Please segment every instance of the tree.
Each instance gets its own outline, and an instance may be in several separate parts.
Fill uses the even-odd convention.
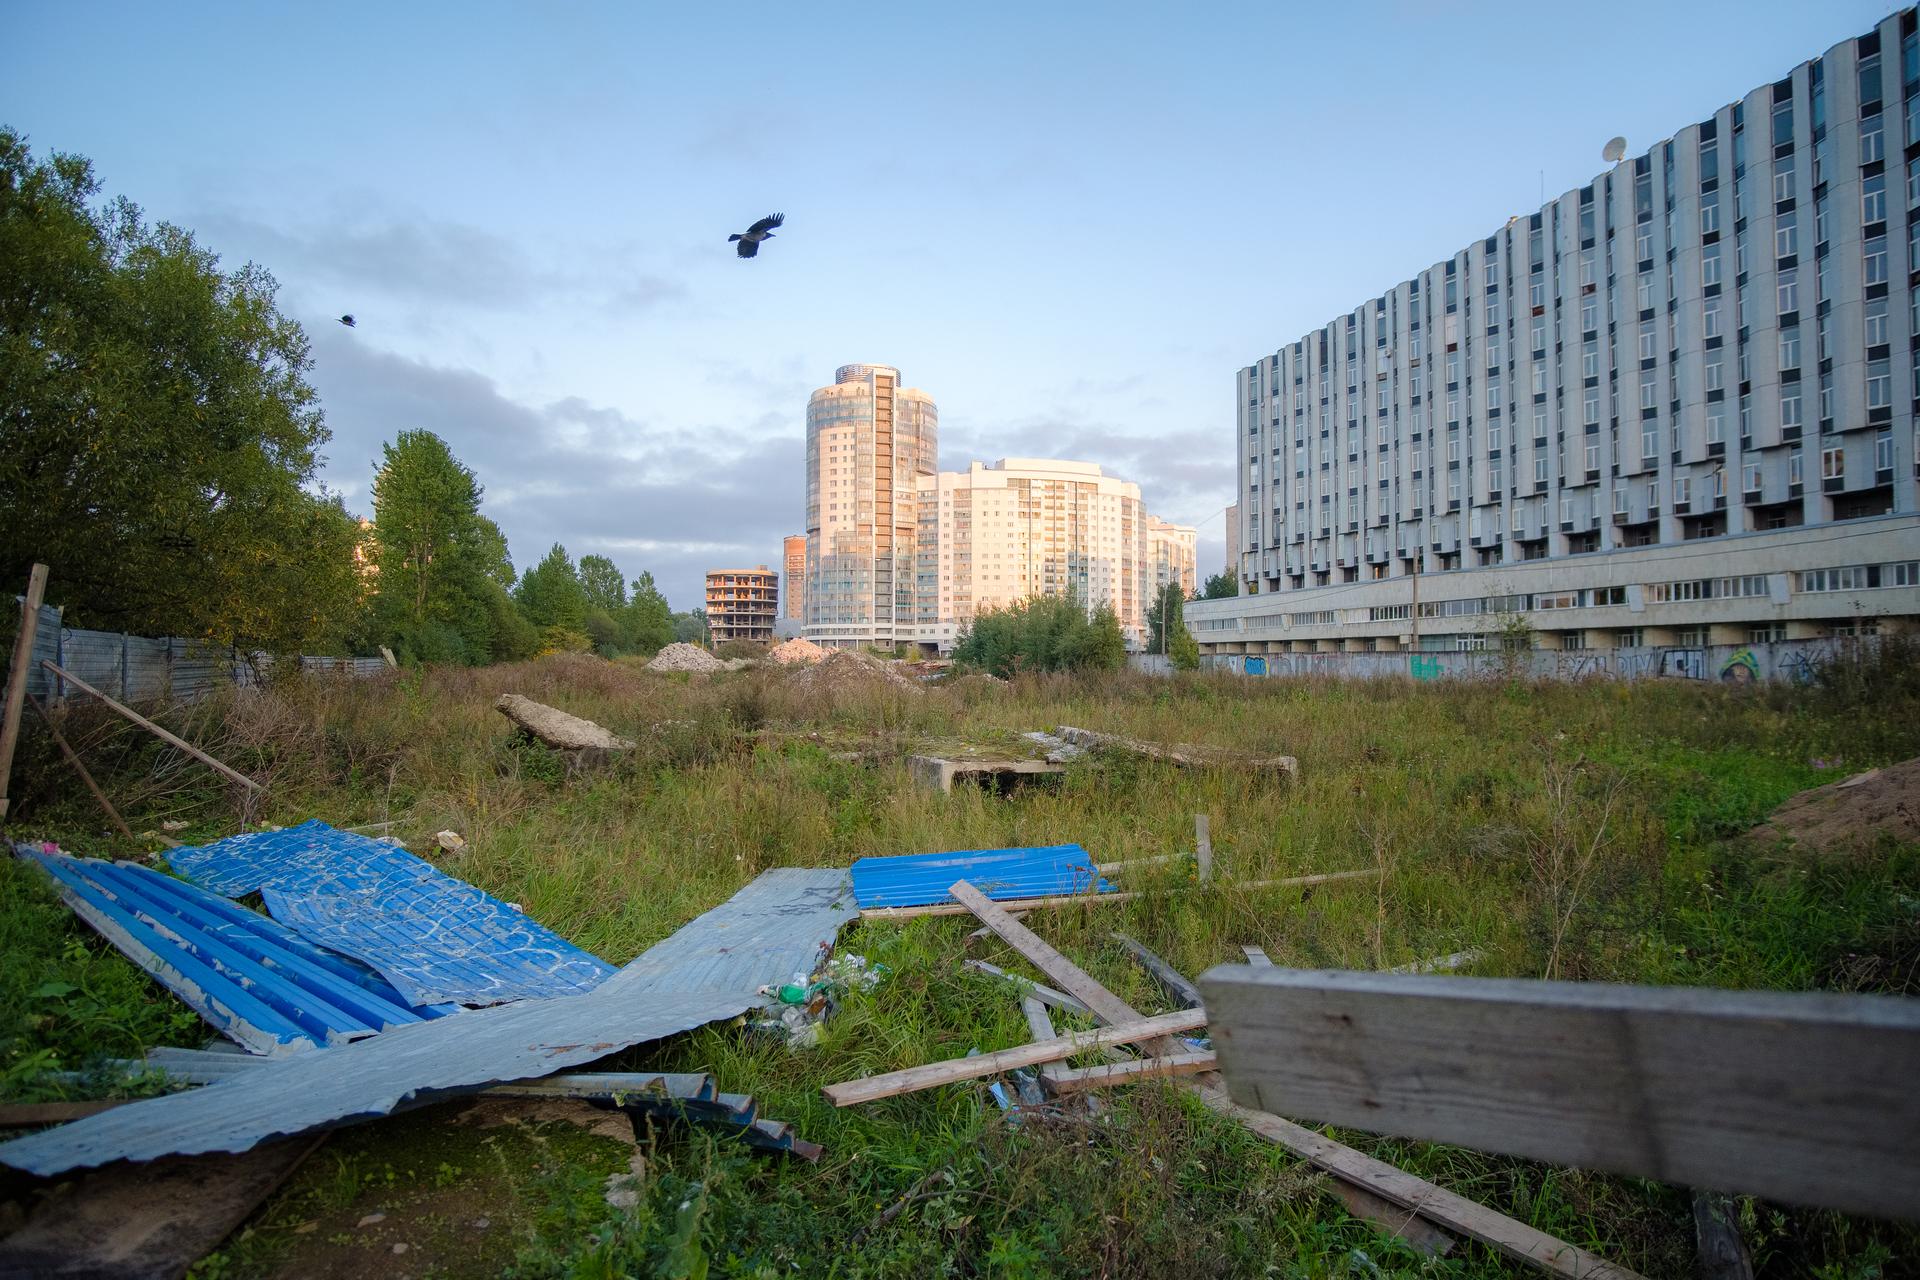
[[[632,582],[632,596],[627,608],[626,622],[629,642],[635,652],[650,655],[676,640],[677,634],[674,619],[664,595],[656,588],[651,572],[644,572]]]
[[[1125,638],[1118,617],[1104,605],[1090,616],[1083,605],[1072,597],[1036,596],[1004,609],[979,614],[955,642],[953,660],[1006,678],[1023,671],[1114,670],[1124,666],[1126,658]]]
[[[704,645],[708,637],[708,620],[704,607],[687,612],[670,614],[676,642]]]
[[[100,187],[86,159],[68,154],[35,161],[23,135],[0,126],[0,410],[0,578],[21,583],[35,559],[53,566],[51,600],[66,607],[69,623],[157,635],[186,635],[279,652],[335,646],[356,629],[364,591],[354,570],[352,529],[337,499],[316,487],[317,451],[329,437],[308,376],[313,362],[304,330],[278,312],[274,277],[252,263],[229,273],[181,227],[146,224],[138,207],[123,197],[93,208]]]
[[[403,430],[384,449],[373,483],[374,515],[372,534],[378,596],[375,610],[381,634],[403,658],[411,661],[479,663],[516,655],[526,647],[526,635],[504,615],[500,605],[515,576],[504,536],[492,521],[478,514],[483,487],[435,433],[422,430]]]
[[[1236,597],[1239,593],[1239,581],[1237,575],[1229,571],[1208,577],[1198,599],[1216,599]]]
[[[1160,587],[1145,613],[1149,632],[1147,649],[1149,653],[1164,654],[1169,652],[1168,648],[1170,636],[1184,630],[1183,607],[1183,594],[1179,582],[1172,582]]]
[[[543,631],[556,628],[583,635],[587,608],[587,598],[574,565],[563,545],[556,543],[541,562],[521,575],[514,597],[530,623]]]
[[[1197,640],[1193,636],[1183,625],[1172,637],[1168,652],[1173,667],[1177,670],[1188,671],[1197,669],[1200,664],[1200,652]]]
[[[626,608],[628,602],[625,581],[619,569],[610,559],[597,555],[584,555],[579,561],[578,576],[585,595],[587,607],[614,618]]]

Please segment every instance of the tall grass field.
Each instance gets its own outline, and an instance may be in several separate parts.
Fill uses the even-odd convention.
[[[1124,930],[1191,976],[1260,945],[1277,965],[1372,970],[1475,949],[1474,975],[1920,994],[1920,848],[1890,843],[1840,856],[1756,843],[1745,834],[1792,794],[1920,753],[1920,683],[1909,651],[1802,686],[1731,689],[1691,682],[1422,684],[1183,677],[971,677],[909,690],[877,681],[815,686],[774,668],[692,677],[573,655],[476,670],[405,671],[368,681],[308,677],[163,712],[167,725],[268,786],[245,802],[208,771],[96,708],[74,705],[64,728],[135,830],[199,842],[263,823],[385,824],[411,848],[616,964],[625,962],[773,866],[844,866],[860,856],[1077,842],[1103,862],[1192,850],[1195,814],[1209,816],[1216,875],[1203,886],[1178,862],[1128,878],[1159,892],[1124,903],[1032,913],[1026,923],[1140,1010],[1165,1011],[1167,1000],[1111,936]],[[455,1103],[341,1130],[196,1273],[203,1276],[352,1275],[1002,1277],[1519,1276],[1528,1270],[1468,1241],[1430,1258],[1346,1215],[1314,1169],[1213,1115],[1169,1083],[1109,1091],[1096,1110],[1010,1125],[979,1082],[835,1110],[818,1093],[831,1082],[1027,1041],[1015,989],[962,966],[968,956],[1040,976],[966,916],[852,926],[838,944],[885,969],[881,985],[850,996],[808,1050],[719,1025],[621,1055],[610,1068],[710,1071],[828,1150],[820,1164],[753,1152],[699,1129],[650,1131],[638,1148],[541,1110],[483,1118]],[[154,1088],[88,1071],[95,1061],[208,1038],[204,1026],[64,910],[29,865],[0,866],[0,1092],[18,1101]],[[1341,1140],[1654,1278],[1692,1274],[1694,1232],[1687,1189],[1339,1130]],[[1250,756],[1297,756],[1297,779],[1224,767],[1191,770],[1110,753],[1078,759],[1054,785],[941,793],[915,785],[904,759],[918,750],[1035,755],[1022,732],[1067,724]],[[1737,1212],[1760,1275],[1845,1280],[1920,1274],[1920,1228],[1742,1199]],[[159,840],[118,838],[31,720],[15,771],[12,834],[101,858],[157,856]],[[491,702],[515,691],[604,725],[639,746],[591,771],[518,741]],[[1300,891],[1246,882],[1358,868],[1381,874]],[[465,837],[458,855],[434,847],[442,829]]]

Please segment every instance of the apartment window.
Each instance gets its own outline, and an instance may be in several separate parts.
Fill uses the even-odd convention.
[[[1653,370],[1646,370],[1641,372],[1640,383],[1640,408],[1644,410],[1655,409],[1658,403],[1657,379]]]
[[[1586,471],[1590,473],[1598,471],[1599,465],[1599,448],[1597,443],[1590,443],[1585,446],[1584,454]]]
[[[1705,388],[1710,392],[1724,389],[1724,373],[1723,362],[1718,358],[1708,361],[1704,367],[1705,381]]]
[[[1747,493],[1760,493],[1762,486],[1761,466],[1755,463],[1747,463],[1743,469],[1743,491]]]
[[[1789,484],[1793,486],[1801,485],[1804,480],[1804,455],[1801,449],[1796,448],[1790,451],[1788,458],[1788,476]]]
[[[1691,482],[1689,477],[1680,476],[1675,478],[1673,482],[1674,500],[1676,506],[1690,505]]]
[[[1647,503],[1650,515],[1657,511],[1659,504],[1659,481],[1656,479],[1649,482],[1647,486]]]
[[[1723,443],[1725,439],[1724,421],[1725,417],[1724,410],[1720,405],[1709,406],[1707,417],[1707,441],[1711,444]]]
[[[1616,515],[1625,515],[1629,509],[1629,494],[1625,485],[1616,483],[1613,488],[1613,510]]]
[[[1457,504],[1460,500],[1461,489],[1460,474],[1457,470],[1448,473],[1448,499],[1450,503]]]
[[[1448,430],[1446,441],[1446,459],[1449,464],[1456,463],[1460,460],[1460,435],[1457,429]]]
[[[1641,441],[1641,451],[1643,462],[1650,463],[1656,459],[1658,451],[1657,442],[1657,427],[1653,424],[1643,425]]]
[[[1800,331],[1797,326],[1790,326],[1780,331],[1780,369],[1785,370],[1797,369],[1801,363],[1801,346]]]
[[[1703,287],[1711,287],[1719,284],[1721,280],[1721,265],[1718,245],[1703,250],[1701,262],[1702,281]]]
[[[1785,639],[1785,624],[1774,623],[1751,626],[1748,630],[1748,644],[1769,644]]]
[[[1781,315],[1798,311],[1797,269],[1786,269],[1779,271],[1777,279],[1777,310]]]
[[[1499,421],[1490,422],[1487,429],[1487,446],[1490,451],[1496,451],[1502,449],[1503,435],[1502,425]]]
[[[1585,388],[1583,395],[1583,422],[1587,425],[1597,425],[1599,418],[1599,389],[1595,388]]]
[[[1545,484],[1548,479],[1548,472],[1549,468],[1548,459],[1544,454],[1536,452],[1534,459],[1534,480],[1536,484]]]
[[[1884,236],[1876,236],[1866,241],[1864,257],[1864,281],[1865,285],[1886,284],[1888,277],[1886,241]]]
[[[1869,410],[1882,409],[1889,407],[1891,403],[1891,386],[1889,360],[1869,360],[1867,370],[1867,403]]]
[[[1822,449],[1821,457],[1822,475],[1823,480],[1843,479],[1844,471],[1843,451],[1839,448]]]
[[[1652,277],[1650,273],[1642,273],[1638,276],[1637,287],[1637,308],[1642,311],[1651,309],[1653,305],[1653,296]]]
[[[1595,250],[1591,248],[1580,250],[1579,259],[1579,271],[1580,283],[1583,287],[1596,285],[1596,265]]]
[[[1638,338],[1639,342],[1639,358],[1643,361],[1655,358],[1657,336],[1653,319],[1640,322]]]
[[[1886,298],[1869,299],[1865,304],[1864,320],[1865,344],[1870,347],[1889,344],[1888,317],[1889,304]]]
[[[1797,253],[1797,214],[1790,212],[1778,216],[1775,230],[1777,258],[1784,258]]]
[[[1703,307],[1703,336],[1709,339],[1721,336],[1721,311],[1719,299],[1715,298],[1706,300]]]
[[[1774,198],[1776,203],[1793,199],[1795,192],[1795,171],[1793,157],[1787,157],[1778,162],[1775,170],[1773,182]]]
[[[1878,113],[1860,120],[1860,161],[1862,165],[1870,164],[1884,159],[1884,142],[1883,117]]]
[[[1861,202],[1861,218],[1863,226],[1886,221],[1885,177],[1883,173],[1862,179]]]
[[[1559,518],[1562,525],[1572,524],[1572,499],[1570,495],[1562,494],[1559,503]]]
[[[1890,430],[1876,435],[1874,457],[1876,471],[1887,471],[1893,467],[1893,440]]]

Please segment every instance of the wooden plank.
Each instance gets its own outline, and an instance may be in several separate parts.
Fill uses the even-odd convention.
[[[130,1100],[118,1099],[0,1104],[0,1129],[39,1127],[65,1123],[110,1110]]]
[[[955,895],[973,903],[978,917],[1051,979],[1093,996],[1088,1009],[1097,1017],[1110,1022],[1140,1017],[1137,1012],[1017,922],[1011,920],[1001,908],[963,882],[953,888]],[[1365,1217],[1392,1232],[1414,1241],[1417,1232],[1397,1230],[1374,1213],[1374,1197],[1363,1188],[1351,1187],[1344,1181],[1337,1181],[1329,1188],[1356,1217]],[[1146,1047],[1156,1056],[1173,1056],[1187,1051],[1185,1046],[1170,1037]],[[1210,1089],[1226,1101],[1228,1097],[1216,1074],[1208,1074],[1199,1082],[1186,1085],[1197,1093]]]
[[[1046,1004],[1034,995],[1023,995],[1021,999],[1021,1008],[1028,1023],[1030,1034],[1035,1042],[1045,1041],[1057,1038]]]
[[[1047,1082],[1058,1093],[1071,1093],[1153,1079],[1197,1074],[1213,1070],[1216,1056],[1210,1052],[1188,1052],[1080,1068],[1070,1068],[1051,1072]]]
[[[1692,1209],[1696,1233],[1696,1270],[1701,1280],[1753,1280],[1754,1274],[1750,1252],[1741,1236],[1738,1211],[1729,1195],[1721,1192],[1695,1190],[1692,1195]]]
[[[954,1082],[1000,1074],[1014,1068],[1062,1060],[1082,1052],[1122,1043],[1155,1041],[1206,1025],[1205,1010],[1182,1010],[969,1057],[957,1058],[823,1087],[823,1095],[836,1106],[843,1107]]]
[[[1178,890],[1178,889],[1153,891],[1125,891],[1105,893],[1091,893],[1005,900],[997,905],[1010,912],[1017,913],[1040,909],[1111,904]],[[1245,882],[1218,882],[1221,889],[1246,890],[1311,886],[1335,882],[1376,877],[1382,874],[1378,868]],[[959,903],[941,903],[916,906],[862,909],[858,916],[863,921],[902,919],[969,914],[969,908]]]
[[[52,739],[68,763],[76,772],[96,801],[120,832],[131,842],[136,838],[119,813],[104,794],[38,699],[29,695],[27,700],[40,718]]]
[[[1377,1198],[1418,1212],[1422,1217],[1462,1233],[1508,1256],[1572,1280],[1645,1280],[1637,1273],[1364,1154],[1278,1116],[1236,1104],[1223,1088],[1194,1087],[1193,1091],[1211,1109]],[[1203,975],[1203,991],[1209,990]]]
[[[35,563],[31,568],[9,667],[3,707],[0,707],[0,821],[4,821],[9,807],[8,785],[27,688],[27,681],[48,572],[47,565]]]
[[[1269,967],[1273,963],[1267,955],[1262,947],[1255,945],[1243,944],[1241,948],[1249,965],[1261,967]]]
[[[1187,862],[1191,856],[1181,853],[1146,857],[1095,864],[1093,869],[1102,875],[1113,874],[1150,867]]]
[[[1210,840],[1210,817],[1205,814],[1199,814],[1195,816],[1196,838],[1196,859],[1198,866],[1198,881],[1203,885],[1211,880],[1212,866],[1212,848]]]
[[[1081,1013],[1089,1012],[1086,1005],[1072,996],[985,962],[970,959],[964,962],[965,966],[974,970],[1004,979],[1018,985],[1046,1004],[1053,1007]]]
[[[1235,1099],[1288,1115],[1376,1132],[1846,1211],[1900,1218],[1920,1215],[1920,1000],[1889,996],[1730,991],[1507,979],[1432,977],[1221,966],[1199,984],[1215,1016],[1213,1036]]]
[[[1199,1008],[1203,1003],[1200,992],[1191,982],[1155,953],[1127,935],[1115,931],[1111,936],[1155,979],[1174,1003],[1183,1008]]]
[[[103,702],[116,712],[234,781],[256,791],[264,790],[262,784],[238,772],[143,716],[62,669],[49,660],[42,660],[42,666],[78,688]]]

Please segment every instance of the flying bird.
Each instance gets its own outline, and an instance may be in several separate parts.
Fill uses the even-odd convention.
[[[776,214],[762,218],[751,225],[746,233],[729,236],[729,242],[737,242],[737,255],[742,258],[751,258],[756,256],[760,243],[767,239],[773,238],[773,229],[782,226],[784,222],[784,214]]]
[[[345,314],[337,318],[338,322],[347,327],[351,328],[356,327],[356,322],[355,317],[351,314]]]

